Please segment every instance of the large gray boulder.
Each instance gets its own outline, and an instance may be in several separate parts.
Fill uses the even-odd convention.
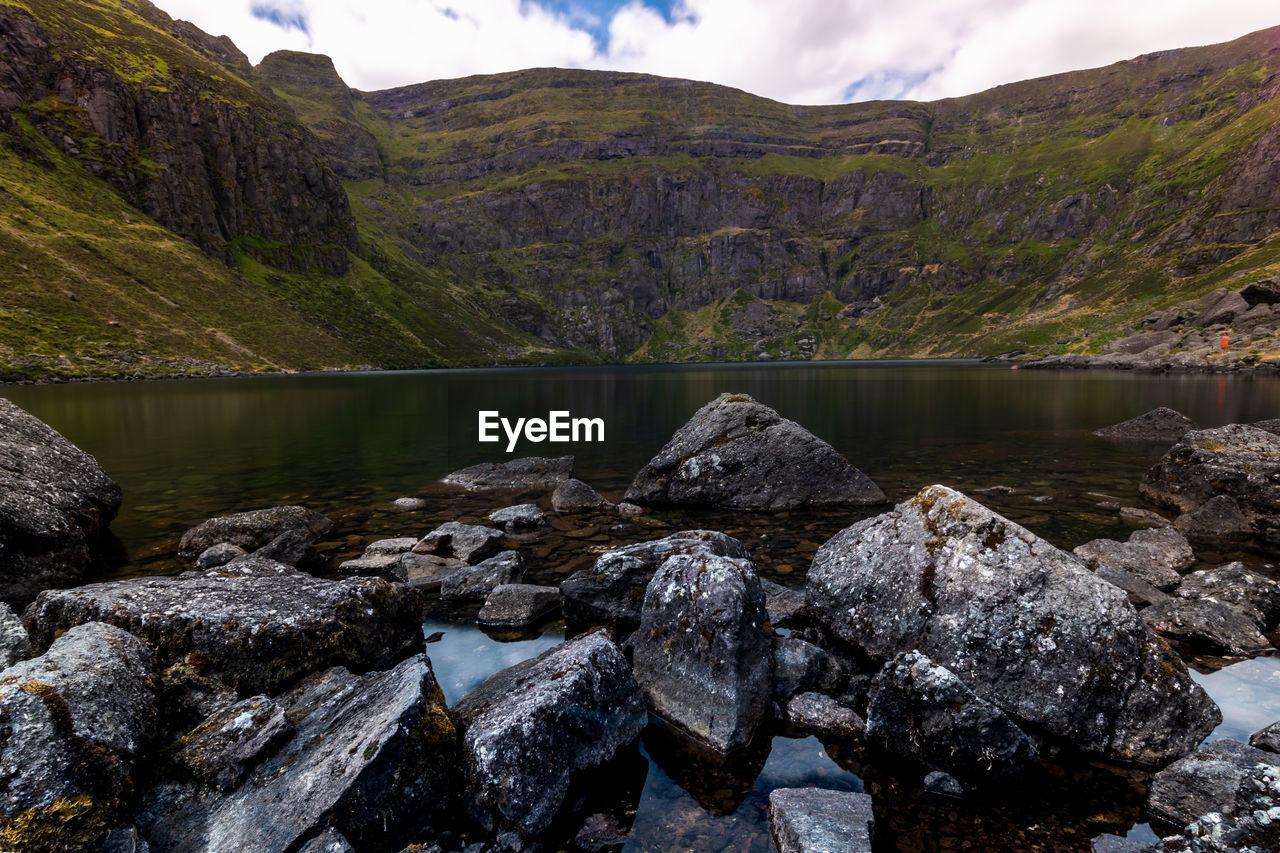
[[[442,578],[440,590],[441,597],[446,600],[474,600],[483,601],[497,588],[504,585],[519,583],[523,576],[523,560],[518,551],[501,552],[472,566],[461,567]]]
[[[773,790],[769,796],[769,813],[772,835],[780,853],[871,853],[874,822],[871,796],[861,793],[828,790],[817,788],[790,788]]]
[[[215,715],[176,743],[173,778],[159,784],[145,795],[136,821],[154,853],[247,850],[285,853],[331,825],[356,844],[378,842],[439,825],[449,817],[457,797],[459,757],[455,729],[427,658],[419,654],[386,671],[357,676],[339,667],[311,677],[275,701],[261,697]]]
[[[230,567],[243,573],[218,570],[185,573],[176,577],[149,577],[100,583],[69,590],[45,591],[28,609],[24,617],[36,649],[45,649],[61,631],[83,622],[104,621],[124,629],[146,642],[155,652],[159,666],[168,667],[191,655],[242,695],[273,691],[306,674],[338,664],[364,669],[386,665],[412,649],[421,637],[420,605],[416,593],[405,586],[377,578],[319,579],[279,564],[240,563]]]
[[[570,640],[489,678],[455,704],[453,712],[462,734],[469,811],[488,830],[512,830],[529,837],[545,829],[560,809],[574,774],[609,761],[619,749],[635,741],[648,719],[638,687],[622,653],[604,631],[598,631]]]
[[[682,554],[668,558],[655,573],[646,590],[639,629],[632,638],[633,669],[650,709],[712,748],[725,753],[750,743],[772,706],[771,650],[762,629],[767,618],[764,593],[750,561],[704,554]]]
[[[1197,427],[1191,419],[1180,413],[1167,407],[1159,407],[1144,414],[1123,422],[1094,431],[1094,435],[1106,438],[1133,441],[1147,441],[1172,443],[1177,441],[1187,432]]]
[[[553,510],[558,513],[574,513],[607,508],[612,505],[591,486],[580,480],[571,478],[560,483],[554,491],[551,497],[551,502]]]
[[[9,850],[93,849],[101,845],[113,814],[129,794],[132,768],[153,735],[156,721],[156,675],[149,650],[136,638],[117,628],[97,622],[74,627],[56,640],[44,655],[13,665],[0,678],[0,719],[4,725],[0,743],[0,836]]]
[[[575,458],[571,455],[553,458],[533,457],[522,458],[500,463],[481,463],[452,472],[443,479],[443,483],[461,486],[470,490],[486,490],[490,489],[555,487],[573,476]]]
[[[267,508],[211,518],[188,530],[179,541],[179,556],[192,561],[212,546],[222,543],[230,543],[250,553],[266,546],[283,534],[292,533],[303,542],[316,543],[332,529],[332,521],[322,514],[301,506],[291,505]]]
[[[750,560],[749,551],[740,541],[717,531],[687,529],[663,538],[617,548],[599,556],[590,569],[580,570],[561,583],[566,620],[571,629],[599,626],[610,626],[622,637],[638,627],[646,588],[660,565],[675,554],[708,554]]]
[[[1073,557],[958,492],[933,485],[887,513],[849,527],[821,546],[808,575],[809,613],[835,643],[879,663],[916,649],[952,672],[979,696],[1019,721],[1065,741],[1087,755],[1143,764],[1163,764],[1193,749],[1222,719],[1216,705],[1189,677],[1183,664],[1140,618],[1121,590],[1097,578]]]
[[[1142,497],[1162,507],[1192,516],[1212,500],[1218,506],[1211,524],[1178,523],[1192,538],[1211,542],[1218,538],[1232,538],[1219,532],[1232,525],[1223,522],[1233,520],[1258,541],[1274,544],[1280,543],[1280,436],[1250,425],[1232,424],[1223,427],[1189,432],[1145,475],[1140,485]]]
[[[646,506],[676,505],[771,511],[810,506],[869,505],[886,500],[880,488],[823,440],[744,394],[723,394],[697,411],[672,437],[653,459],[636,475],[623,500]]]
[[[109,478],[92,456],[82,451],[56,431],[7,400],[0,397],[0,599],[20,609],[43,589],[78,584],[94,563],[98,544],[120,507],[122,496],[119,486]]]

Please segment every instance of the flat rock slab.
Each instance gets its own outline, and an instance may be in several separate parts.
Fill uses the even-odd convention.
[[[497,510],[489,515],[489,520],[509,533],[527,532],[545,527],[548,523],[543,512],[536,504],[526,503],[507,507]]]
[[[447,522],[429,533],[411,549],[413,553],[438,556],[455,559],[474,565],[502,551],[505,543],[505,534],[501,530],[481,525],[472,525],[455,522]]]
[[[310,542],[317,542],[332,530],[332,522],[326,516],[301,506],[292,505],[267,508],[211,518],[187,531],[179,541],[179,557],[190,560],[194,559],[207,549],[220,543],[230,543],[250,552],[257,550],[288,531],[294,531]]]
[[[358,844],[375,843],[386,836],[441,824],[456,801],[458,753],[455,729],[426,656],[417,655],[386,671],[355,675],[339,667],[309,678],[275,701],[256,716],[251,709],[217,714],[179,742],[178,760],[189,770],[226,765],[226,744],[239,744],[239,784],[229,791],[201,776],[162,782],[144,796],[137,821],[153,853],[211,853],[234,850],[286,851],[330,826]],[[285,741],[272,749],[264,745],[273,739]],[[282,729],[281,717],[297,730]]]
[[[1227,738],[1221,738],[1210,743],[1165,768],[1152,779],[1148,793],[1147,810],[1152,817],[1179,829],[1201,816],[1214,812],[1230,817],[1243,810],[1252,810],[1252,799],[1267,787],[1270,780],[1280,768],[1280,756]]]
[[[871,853],[874,822],[871,796],[861,793],[835,791],[816,788],[775,789],[769,796],[769,813],[772,835],[780,853]]]
[[[419,540],[412,537],[399,537],[376,540],[365,547],[363,556],[370,557],[384,555],[398,555],[411,551]]]
[[[866,723],[856,712],[824,694],[810,692],[797,695],[787,703],[787,718],[793,728],[823,737],[841,739],[852,739],[860,737],[865,733]]]
[[[517,459],[501,463],[483,463],[464,468],[447,475],[442,481],[447,484],[458,485],[471,490],[527,487],[531,488],[554,487],[572,477],[576,458],[569,455],[555,458],[533,457]]]
[[[531,625],[550,617],[559,610],[561,597],[559,589],[555,587],[526,584],[505,584],[496,587],[488,596],[477,617],[480,624],[496,627],[522,627]]]
[[[104,621],[129,631],[151,646],[162,668],[194,653],[200,655],[224,682],[244,695],[273,691],[308,673],[340,663],[362,669],[385,665],[413,647],[422,633],[417,595],[407,587],[378,578],[319,579],[275,563],[253,569],[251,564],[237,564],[228,568],[245,572],[189,572],[179,576],[130,579],[43,593],[24,614],[35,648],[46,649],[60,631],[85,622]]]
[[[694,506],[766,511],[775,511],[808,506],[868,505],[886,501],[881,489],[822,439],[744,394],[723,394],[695,413],[635,477],[623,500],[646,506]]]
[[[809,612],[827,633],[873,660],[883,662],[916,649],[952,672],[976,694],[1021,722],[1064,740],[1085,754],[1143,764],[1163,764],[1193,749],[1222,719],[1216,705],[1188,675],[1185,666],[1139,617],[1121,590],[1098,578],[1073,557],[952,489],[932,485],[890,512],[848,527],[819,548],[808,576]]]
[[[1189,418],[1174,410],[1166,407],[1160,407],[1135,418],[1095,431],[1094,435],[1105,438],[1135,441],[1163,442],[1174,443],[1189,431],[1196,428],[1196,424]]]
[[[93,458],[50,427],[7,400],[0,397],[0,599],[19,608],[28,604],[42,589],[72,585],[80,581],[93,564],[99,541],[116,514],[122,501],[122,491]]]
[[[569,640],[531,659],[494,675],[454,704],[453,714],[463,732],[469,808],[474,818],[490,830],[511,829],[528,836],[545,829],[560,809],[574,774],[610,760],[619,749],[635,740],[647,722],[647,713],[635,680],[620,649],[601,630]]]
[[[56,640],[44,655],[10,666],[0,678],[0,719],[4,719],[4,736],[0,741],[0,831],[13,849],[92,849],[102,843],[111,813],[129,793],[129,778],[135,761],[154,733],[156,718],[155,674],[149,650],[135,637],[115,627],[97,622],[72,628]]]

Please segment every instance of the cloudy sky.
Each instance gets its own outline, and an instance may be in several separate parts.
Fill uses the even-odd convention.
[[[286,48],[328,54],[348,84],[368,91],[435,79],[547,66],[627,70],[716,82],[794,104],[834,103],[879,98],[931,99],[972,93],[999,84],[1057,72],[1098,66],[1152,51],[1223,41],[1280,23],[1280,4],[1271,0],[885,0],[328,0],[155,0],[172,16],[189,20],[215,35],[228,34],[255,62],[273,50]]]

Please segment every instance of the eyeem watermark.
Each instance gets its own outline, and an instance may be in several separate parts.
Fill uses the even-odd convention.
[[[536,443],[547,441],[554,443],[583,442],[603,442],[605,438],[605,424],[603,418],[572,418],[570,411],[550,411],[547,418],[519,418],[513,423],[495,410],[483,410],[478,412],[478,441],[484,443],[500,442],[502,437],[498,434],[499,427],[507,438],[506,452],[513,453],[520,438]]]

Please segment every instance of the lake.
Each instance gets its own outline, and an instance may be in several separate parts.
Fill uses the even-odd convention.
[[[444,520],[481,521],[491,511],[527,495],[458,492],[437,483],[449,470],[523,455],[576,455],[576,475],[617,501],[634,474],[694,411],[723,391],[749,394],[826,439],[898,501],[935,482],[958,488],[1064,549],[1098,537],[1126,538],[1130,529],[1106,503],[1141,506],[1136,485],[1166,447],[1106,442],[1090,432],[1165,404],[1206,427],[1280,416],[1280,382],[1251,376],[1152,376],[1103,371],[1016,371],[1003,365],[928,361],[462,370],[5,387],[1,392],[93,454],[124,489],[125,503],[112,529],[122,545],[113,576],[179,571],[173,552],[181,532],[212,515],[297,502],[328,513],[338,525],[326,552],[335,560],[359,553],[374,537],[423,534]],[[764,805],[769,790],[782,785],[815,784],[874,793],[883,849],[946,850],[965,840],[1000,849],[1088,850],[1088,838],[1102,831],[1153,839],[1141,822],[1141,779],[1086,767],[1066,769],[1052,789],[958,802],[939,802],[920,791],[919,780],[892,767],[866,766],[861,756],[831,754],[816,739],[776,736],[728,769],[692,770],[658,728],[651,727],[633,754],[619,759],[615,811],[632,832],[624,850],[770,850]],[[518,545],[527,558],[529,583],[556,583],[609,548],[690,527],[722,529],[750,546],[763,576],[798,587],[815,548],[838,530],[876,510],[754,515],[673,510],[629,520],[608,512],[559,520],[547,534]],[[531,637],[490,637],[473,626],[474,608],[440,608],[423,629],[444,637],[427,647],[450,702],[492,673],[562,639],[562,623]],[[1198,676],[1228,717],[1217,734],[1240,737],[1280,716],[1280,669],[1265,657]],[[605,421],[603,443],[521,443],[511,455],[502,443],[477,442],[477,414],[492,410],[511,420],[562,411]],[[422,509],[398,510],[391,503],[401,496],[422,496]],[[1272,566],[1250,556],[1250,565],[1271,573]]]

